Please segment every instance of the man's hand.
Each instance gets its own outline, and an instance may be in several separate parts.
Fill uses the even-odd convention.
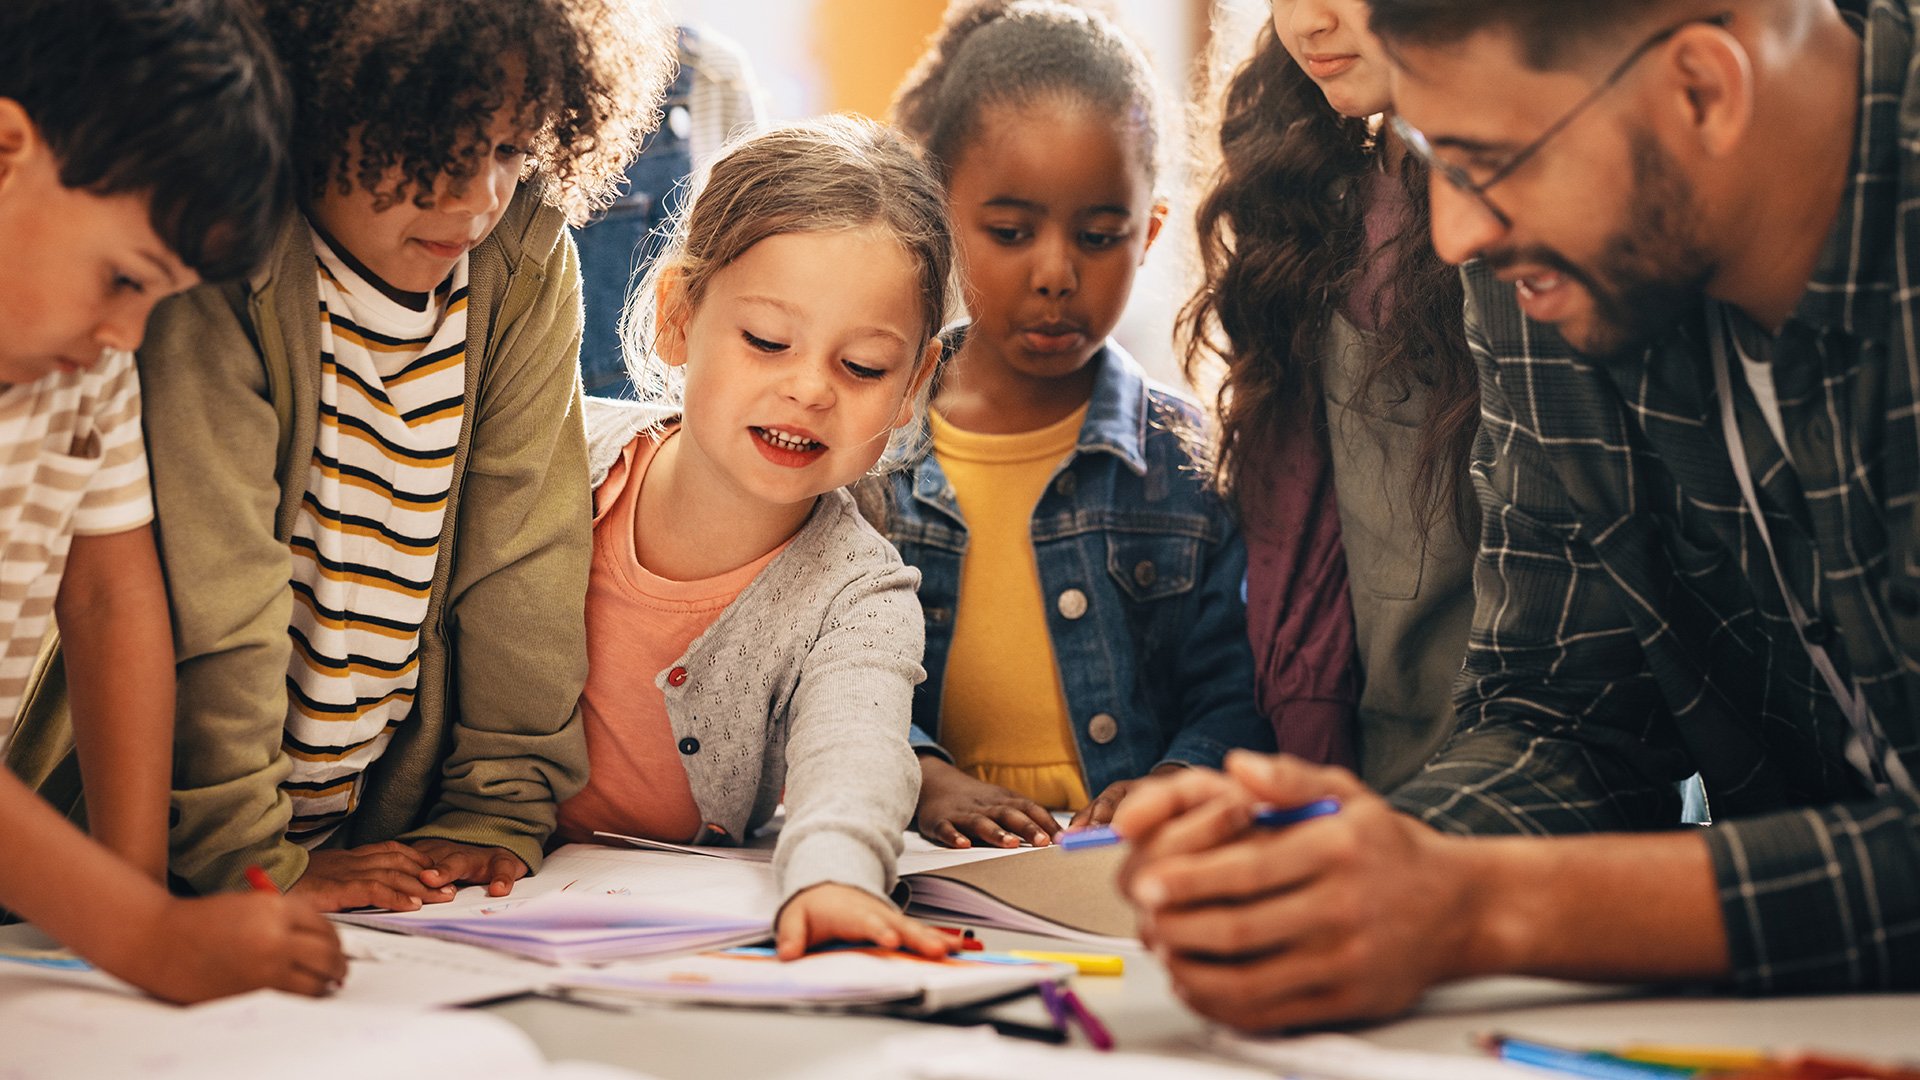
[[[446,888],[450,892],[462,884],[485,884],[490,897],[510,895],[514,883],[529,873],[529,867],[510,851],[500,847],[485,847],[440,839],[424,839],[413,843],[413,848],[431,863],[420,876],[424,884]]]
[[[436,903],[451,899],[455,891],[448,882],[424,880],[422,876],[434,868],[435,860],[414,847],[394,840],[347,849],[320,849],[311,853],[305,874],[288,889],[288,894],[297,894],[319,911],[338,911],[370,906],[399,911],[416,910],[424,903]]]
[[[926,839],[954,848],[968,848],[975,842],[1002,848],[1016,847],[1024,841],[1036,847],[1048,845],[1061,828],[1051,813],[1037,803],[1004,788],[975,779],[937,756],[920,754],[922,780],[915,826]]]
[[[943,958],[956,948],[953,938],[903,914],[896,906],[862,890],[842,884],[825,883],[806,888],[788,900],[778,915],[776,925],[776,953],[781,960],[799,959],[812,946],[833,941],[871,942],[885,949],[906,949],[930,958]]]
[[[1226,776],[1201,770],[1141,785],[1115,815],[1115,827],[1133,843],[1121,875],[1122,887],[1139,910],[1142,939],[1164,959],[1178,995],[1200,1013],[1244,1030],[1263,1030],[1394,1015],[1408,1009],[1432,985],[1471,973],[1478,921],[1472,872],[1456,841],[1396,812],[1345,770],[1312,766],[1294,759],[1238,753],[1228,758]],[[1252,813],[1261,805],[1296,807],[1330,795],[1342,801],[1340,813],[1274,831],[1252,828]]]

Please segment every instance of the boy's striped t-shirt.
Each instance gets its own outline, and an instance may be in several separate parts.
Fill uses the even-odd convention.
[[[142,433],[138,381],[131,353],[105,352],[91,370],[54,372],[30,383],[0,386],[0,752],[4,752],[52,614],[74,535],[111,535],[140,527],[152,519],[152,502]]]
[[[293,769],[282,785],[294,805],[287,838],[310,847],[324,841],[355,808],[365,770],[384,753],[394,728],[410,716],[417,687],[420,631],[426,613],[464,407],[468,259],[464,255],[441,287],[408,303],[382,291],[315,232],[320,308],[319,424],[306,490],[291,540],[292,650],[288,674],[289,706],[283,744]]]

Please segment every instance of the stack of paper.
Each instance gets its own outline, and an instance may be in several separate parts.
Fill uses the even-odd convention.
[[[1139,948],[1133,913],[1119,893],[1114,880],[1121,849],[1074,852],[1053,848],[1017,850],[1013,857],[978,859],[919,870],[903,877],[909,890],[908,913],[932,920],[957,922],[1071,940],[1111,948]]]
[[[590,845],[567,845],[549,856],[541,873],[518,883],[509,897],[489,897],[481,886],[461,890],[453,900],[408,912],[371,912],[336,915],[339,921],[402,933],[423,935],[488,947],[552,963],[595,963],[617,959],[698,951],[758,940],[768,936],[779,899],[768,867],[663,854],[611,850]]]
[[[1133,916],[1114,883],[1121,849],[1069,852],[1056,848],[993,848],[949,849],[934,845],[915,834],[908,834],[897,868],[908,892],[907,913],[923,918],[1049,936],[1112,948],[1139,948]],[[706,856],[719,861],[766,863],[772,859],[771,846],[727,847],[679,845],[602,832],[600,836],[650,850]]]
[[[626,998],[717,1005],[827,1009],[883,1007],[892,1012],[928,1013],[1003,997],[1070,976],[1073,970],[1065,965],[980,959],[979,954],[957,955],[941,962],[871,949],[849,949],[814,953],[796,961],[780,962],[766,949],[745,949],[673,959],[623,963],[590,969],[566,970],[556,982],[577,996]]]

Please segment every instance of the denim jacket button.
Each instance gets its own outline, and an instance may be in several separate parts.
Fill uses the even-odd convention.
[[[1074,475],[1070,473],[1063,473],[1054,481],[1054,488],[1059,495],[1070,498],[1074,495],[1077,485]]]
[[[1105,745],[1110,743],[1118,736],[1118,724],[1116,719],[1108,713],[1099,713],[1092,717],[1088,725],[1088,735],[1096,744]]]
[[[1069,620],[1078,620],[1086,614],[1089,605],[1086,594],[1077,588],[1070,588],[1060,593],[1057,600],[1057,609],[1062,616]]]
[[[1133,568],[1133,577],[1136,583],[1143,588],[1152,586],[1157,579],[1157,570],[1152,560],[1142,560]]]

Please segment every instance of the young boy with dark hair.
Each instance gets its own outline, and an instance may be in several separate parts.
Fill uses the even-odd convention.
[[[165,592],[155,551],[134,350],[156,301],[198,282],[242,274],[259,259],[284,196],[286,91],[250,13],[229,0],[10,0],[0,7],[0,537],[0,747],[4,747],[52,616],[64,638],[75,737],[89,794],[90,841],[8,771],[0,771],[0,902],[105,969],[162,998],[186,1002],[267,986],[317,995],[344,976],[345,964],[330,926],[305,902],[255,893],[177,900],[163,886],[174,683]]]
[[[400,910],[447,898],[463,882],[505,893],[538,863],[561,800],[584,783],[587,753],[576,713],[585,673],[584,604],[591,536],[576,362],[581,327],[580,271],[565,225],[604,203],[652,121],[672,63],[670,28],[650,5],[617,0],[278,0],[266,9],[268,28],[294,87],[296,210],[285,214],[267,267],[249,282],[196,291],[162,306],[139,362],[146,390],[161,552],[175,613],[179,715],[171,869],[203,893],[233,887],[250,864],[327,911],[371,904]]]

